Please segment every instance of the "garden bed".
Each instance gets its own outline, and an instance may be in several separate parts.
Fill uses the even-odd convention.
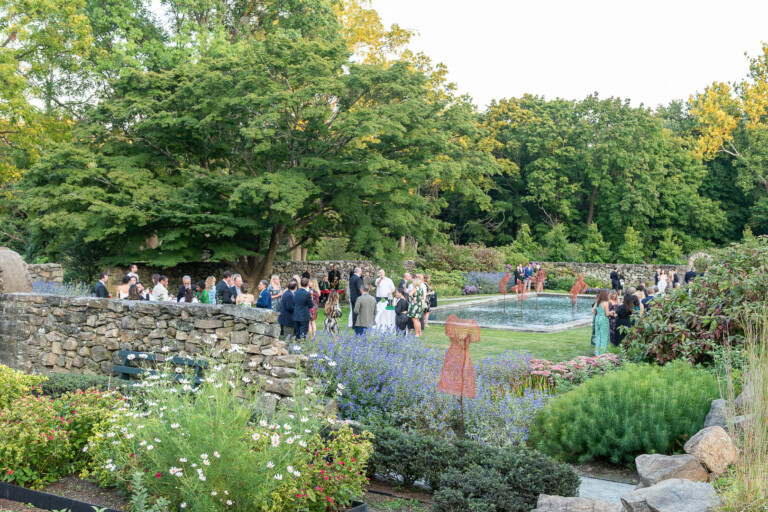
[[[91,512],[96,508],[110,511],[127,509],[128,502],[120,496],[116,489],[101,489],[97,484],[72,475],[51,484],[39,491],[0,482],[0,511],[34,511],[67,510],[73,512]]]

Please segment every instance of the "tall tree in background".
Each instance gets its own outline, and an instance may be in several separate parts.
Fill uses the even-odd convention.
[[[427,242],[441,240],[442,223],[433,218],[445,204],[438,194],[421,195],[423,188],[463,190],[478,202],[490,201],[475,184],[483,174],[495,172],[495,163],[489,154],[471,147],[480,134],[472,111],[463,104],[453,105],[430,96],[425,77],[403,62],[385,66],[352,63],[328,2],[295,1],[290,12],[284,2],[261,11],[256,18],[260,27],[249,26],[250,17],[229,27],[230,16],[182,12],[176,17],[182,40],[195,33],[204,41],[185,58],[178,57],[189,45],[175,45],[151,68],[127,67],[111,85],[111,93],[88,115],[90,122],[74,144],[63,144],[43,158],[26,176],[27,206],[34,213],[33,232],[38,240],[49,240],[49,253],[60,254],[82,234],[84,243],[104,246],[104,263],[138,260],[165,266],[206,257],[229,263],[253,283],[269,273],[278,251],[291,236],[300,244],[339,229],[351,234],[354,248],[379,249],[408,232]],[[153,249],[144,242],[154,236],[162,243]]]
[[[763,44],[761,55],[750,60],[750,71],[747,79],[732,85],[716,82],[706,88],[703,93],[691,97],[691,114],[698,123],[698,138],[695,146],[700,154],[711,159],[723,154],[734,158],[737,166],[736,182],[743,192],[756,197],[749,223],[757,234],[768,233],[768,44]]]

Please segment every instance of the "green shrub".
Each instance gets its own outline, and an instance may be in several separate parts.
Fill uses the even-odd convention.
[[[456,296],[460,295],[464,288],[465,272],[461,271],[453,271],[449,272],[437,270],[425,269],[418,271],[424,274],[430,275],[431,283],[431,287],[436,290],[438,297]]]
[[[461,245],[451,245],[447,247],[437,246],[430,246],[420,259],[420,267],[449,272],[456,271],[483,271],[488,272],[499,271],[504,264],[504,257],[499,250],[475,244]]]
[[[50,399],[43,397],[28,395],[11,402],[0,411],[0,480],[24,486],[40,487],[72,472],[75,466],[69,461],[74,454],[67,430],[68,422],[66,418],[61,416]]]
[[[40,384],[47,380],[43,376],[25,373],[0,364],[0,410],[4,409],[13,401],[20,397],[28,394],[34,391],[39,391]]]
[[[401,480],[407,487],[419,480],[425,480],[435,493],[436,510],[473,510],[473,506],[482,507],[475,510],[508,510],[521,511],[533,508],[540,493],[575,496],[578,490],[579,478],[571,466],[555,462],[538,452],[519,446],[500,450],[466,439],[451,442],[417,433],[407,433],[401,430],[388,427],[364,427],[374,434],[374,453],[369,464],[369,475],[378,474]]]
[[[764,303],[768,294],[768,237],[762,236],[730,247],[715,254],[705,275],[699,275],[690,285],[667,294],[663,300],[657,298],[654,303],[628,332],[625,341],[631,349],[636,350],[642,359],[656,361],[662,364],[678,358],[683,358],[695,364],[711,364],[717,349],[727,343],[735,347],[743,347],[743,328],[737,319],[752,306]]]
[[[718,381],[709,373],[694,369],[681,361],[663,367],[644,365],[626,365],[620,370],[594,377],[573,390],[554,399],[538,413],[529,437],[532,444],[542,451],[561,460],[584,462],[594,460],[608,460],[615,464],[631,462],[638,455],[645,453],[670,454],[680,450],[688,439],[701,429],[713,399],[719,397]]]
[[[127,382],[101,375],[91,375],[63,372],[50,374],[42,384],[41,390],[43,394],[51,397],[56,398],[68,393],[72,393],[76,391],[84,391],[90,389],[96,389],[105,391],[109,388],[116,388],[123,394],[129,394],[133,387]]]

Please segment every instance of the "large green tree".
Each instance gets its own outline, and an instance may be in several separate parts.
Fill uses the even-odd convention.
[[[388,67],[352,63],[328,3],[295,1],[276,10],[259,12],[257,28],[229,27],[229,17],[190,16],[179,21],[179,34],[202,33],[208,38],[182,59],[176,45],[150,68],[128,65],[110,85],[110,94],[88,114],[89,122],[75,143],[59,145],[40,160],[25,179],[34,236],[46,242],[48,254],[60,254],[79,242],[103,247],[102,263],[139,261],[168,266],[205,257],[229,263],[253,283],[269,273],[278,252],[329,233],[343,230],[352,236],[351,248],[373,250],[408,234],[428,242],[440,240],[442,223],[434,218],[445,204],[438,191],[450,189],[472,196],[478,203],[489,200],[475,184],[483,174],[495,172],[496,164],[487,152],[473,148],[480,136],[473,112],[465,105],[436,101],[425,85],[426,77],[403,62]]]

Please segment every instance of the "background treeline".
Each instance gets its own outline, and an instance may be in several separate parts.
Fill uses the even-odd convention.
[[[447,68],[408,48],[414,32],[396,25],[385,26],[367,0],[259,0],[163,1],[133,0],[0,0],[0,181],[0,244],[11,246],[31,260],[64,262],[71,277],[90,278],[104,265],[138,262],[164,267],[204,258],[228,263],[253,282],[270,273],[273,261],[304,251],[311,258],[360,256],[383,262],[432,254],[432,247],[473,244],[494,247],[508,255],[504,260],[531,259],[674,263],[692,251],[768,232],[768,48],[750,61],[748,78],[737,84],[714,83],[689,100],[648,110],[618,98],[553,99],[531,96],[498,100],[480,111],[446,79]]]

